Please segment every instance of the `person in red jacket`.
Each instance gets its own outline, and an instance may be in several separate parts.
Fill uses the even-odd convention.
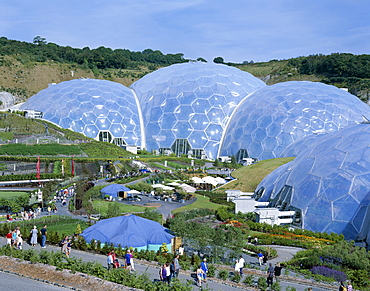
[[[9,231],[6,235],[6,244],[10,246],[11,246],[12,242],[11,243],[12,237],[12,231]]]

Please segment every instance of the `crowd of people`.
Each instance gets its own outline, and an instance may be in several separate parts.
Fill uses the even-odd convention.
[[[159,277],[160,281],[165,282],[163,283],[171,284],[172,279],[178,278],[179,273],[180,269],[179,259],[179,255],[176,255],[170,263],[163,264],[159,271]]]
[[[18,249],[22,249],[23,247],[23,239],[20,231],[20,227],[18,227],[12,231],[11,229],[6,235],[6,245],[8,245],[11,247],[17,248]]]
[[[112,251],[107,254],[107,266],[108,270],[119,268],[123,268],[127,269],[131,271],[135,271],[135,269],[133,257],[133,251],[129,249],[128,251],[127,249],[125,256],[123,257],[124,261],[124,265],[120,263],[114,250],[110,250]]]

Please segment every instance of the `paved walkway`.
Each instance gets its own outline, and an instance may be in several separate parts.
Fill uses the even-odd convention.
[[[152,280],[155,281],[159,279],[158,271],[159,273],[159,267],[144,261],[135,260],[135,268],[138,273],[147,273]],[[337,290],[337,288],[329,288],[313,286],[306,284],[301,284],[294,281],[294,277],[289,278],[281,278],[281,282],[282,290],[285,290],[288,286],[296,288],[297,291],[303,291],[309,287],[313,287],[313,291],[333,290]],[[216,279],[209,278],[207,281],[207,287],[211,290],[231,291],[242,290],[253,290],[244,286],[233,286],[230,284],[225,284]],[[74,256],[84,261],[93,261],[101,263],[104,266],[106,266],[106,256],[72,249],[71,257]],[[196,274],[181,270],[179,278],[184,283],[190,280],[194,285],[193,290],[201,290],[196,285],[193,276]],[[244,255],[247,264],[249,263],[259,269],[257,259],[253,256]],[[287,248],[281,252],[289,256],[299,250],[292,248]],[[50,251],[59,252],[61,247],[51,245],[47,245],[46,250]],[[24,249],[30,249],[41,250],[39,245],[33,247],[25,243]],[[274,260],[282,262],[289,257],[280,257]],[[262,266],[261,271],[261,276],[265,275],[265,266]],[[255,272],[255,269],[245,269],[245,271],[251,270]],[[124,258],[119,258],[122,263]],[[225,269],[231,267],[224,266]]]

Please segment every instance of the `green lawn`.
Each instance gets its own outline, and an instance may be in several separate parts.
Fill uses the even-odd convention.
[[[23,196],[29,193],[25,192],[11,191],[0,191],[0,198],[9,199],[17,199],[15,198]]]
[[[212,209],[216,210],[218,208],[224,206],[222,205],[211,202],[210,201],[209,197],[203,196],[204,195],[195,194],[195,195],[197,199],[194,203],[178,208],[172,211],[172,213],[176,213],[190,210],[195,209],[203,208]]]
[[[104,216],[107,214],[108,206],[113,203],[117,203],[119,206],[120,212],[123,213],[143,212],[144,212],[147,207],[142,206],[130,205],[125,204],[117,202],[113,202],[101,200],[96,200],[92,202],[94,209]]]
[[[77,221],[75,222],[66,223],[60,224],[48,225],[47,230],[50,231],[59,232],[57,233],[68,235],[73,235],[77,228],[77,226],[79,223],[82,231],[88,227],[89,227],[88,223],[85,221]]]

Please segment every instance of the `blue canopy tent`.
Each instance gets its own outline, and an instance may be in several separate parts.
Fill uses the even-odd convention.
[[[84,230],[81,236],[83,236],[86,242],[90,243],[92,239],[99,241],[103,244],[112,244],[116,247],[120,244],[122,248],[129,247],[147,250],[158,250],[163,243],[166,243],[169,250],[171,250],[171,240],[174,236],[167,232],[165,228],[160,224],[154,221],[150,220],[134,215],[129,215],[127,216],[121,216],[99,221],[94,225]]]
[[[126,192],[130,191],[130,189],[122,185],[118,184],[112,184],[110,185],[105,187],[100,190],[102,194],[102,196],[108,195],[113,197],[114,198],[119,197],[119,192]]]

